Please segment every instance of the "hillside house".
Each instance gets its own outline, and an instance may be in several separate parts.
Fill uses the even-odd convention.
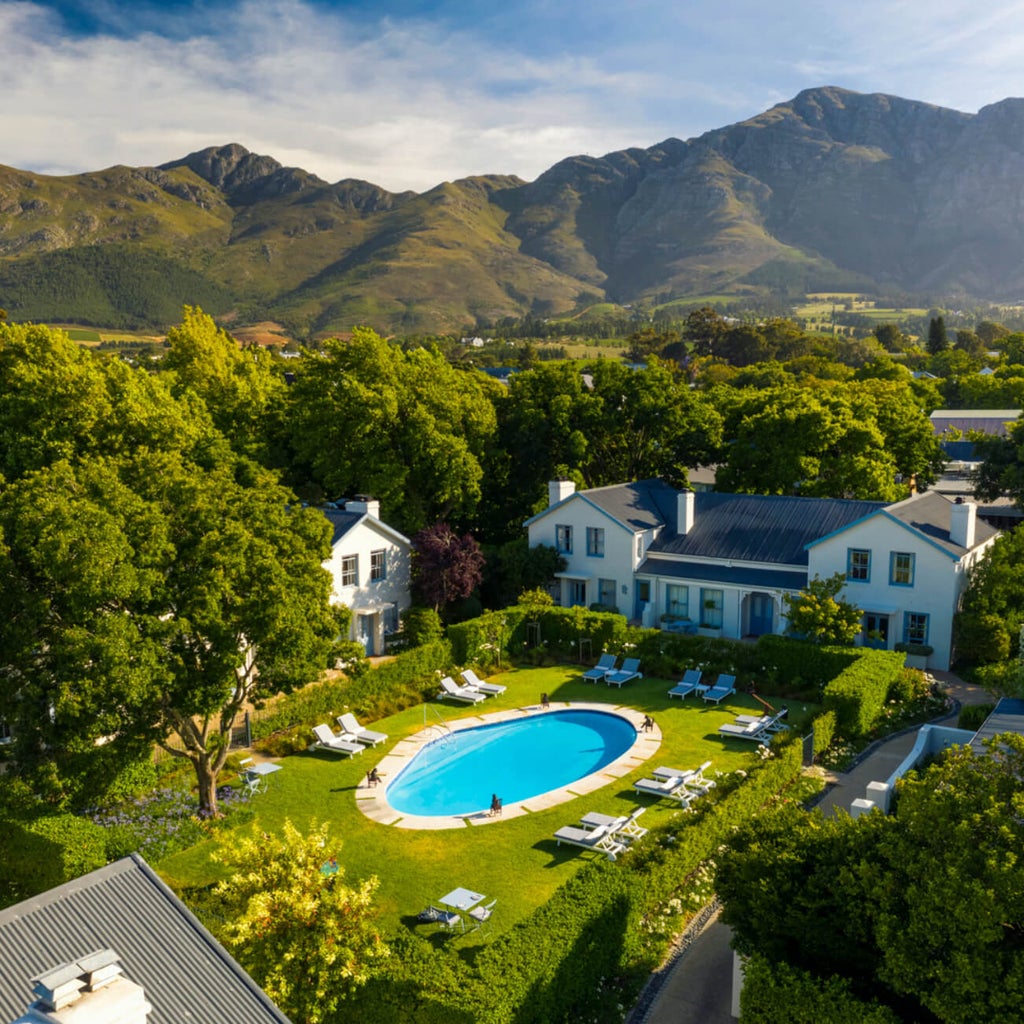
[[[678,628],[711,636],[739,638],[786,631],[784,595],[803,591],[809,579],[843,573],[848,577],[843,596],[864,611],[859,643],[891,649],[899,642],[926,644],[934,649],[928,665],[948,669],[952,655],[952,619],[972,566],[998,532],[978,519],[973,503],[957,504],[935,493],[920,494],[893,505],[871,501],[679,491],[656,479],[577,492],[570,481],[551,481],[548,508],[526,522],[531,546],[545,544],[557,548],[568,564],[557,576],[556,602],[563,606],[598,604],[613,608],[647,627]]]
[[[332,524],[331,555],[324,565],[332,575],[333,583],[332,603],[344,604],[353,611],[350,638],[362,643],[370,657],[384,653],[387,635],[398,630],[401,615],[411,604],[411,540],[379,519],[379,502],[364,496],[344,502],[341,509],[325,509],[324,513]]]

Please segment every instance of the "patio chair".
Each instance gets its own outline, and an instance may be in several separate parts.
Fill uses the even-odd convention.
[[[735,675],[719,674],[714,685],[703,693],[704,702],[713,702],[717,704],[727,697],[735,693]]]
[[[485,699],[485,695],[479,691],[465,687],[459,687],[451,677],[444,677],[441,681],[442,692],[438,695],[442,699],[447,696],[466,703],[479,703]]]
[[[684,699],[691,694],[699,692],[699,688],[702,676],[702,671],[698,669],[689,669],[684,672],[683,679],[667,692],[670,698],[677,696]]]
[[[589,829],[607,828],[607,834],[611,836],[617,841],[624,841],[641,838],[646,835],[649,830],[636,824],[636,820],[647,808],[638,806],[630,815],[617,817],[594,812],[590,812],[581,819],[582,828]]]
[[[594,667],[583,672],[582,677],[584,681],[595,682],[603,681],[608,673],[615,670],[617,659],[615,655],[606,652],[602,654]]]
[[[477,690],[487,696],[499,695],[505,692],[507,688],[505,685],[491,683],[480,680],[473,669],[465,669],[460,674],[466,687]]]
[[[422,922],[439,924],[450,931],[462,926],[462,919],[458,913],[439,908],[429,904],[425,909],[417,915],[417,920]]]
[[[249,799],[266,788],[266,777],[252,771],[252,767],[255,763],[252,757],[242,759],[239,763],[239,779],[241,783],[244,796]]]
[[[361,726],[353,713],[347,712],[338,716],[336,720],[342,729],[346,739],[368,745],[373,746],[388,739],[387,734],[367,729]]]
[[[621,854],[627,851],[627,847],[611,838],[606,828],[601,828],[589,830],[573,826],[564,826],[556,831],[554,835],[558,845],[565,843],[585,849],[600,851],[613,861]]]
[[[605,682],[610,686],[614,685],[620,687],[625,683],[637,678],[643,678],[642,674],[639,670],[640,663],[640,659],[634,658],[625,659],[621,668],[610,672],[605,675]]]
[[[468,917],[474,922],[473,931],[480,930],[487,926],[492,915],[497,899],[493,899],[487,905],[479,905],[471,909],[468,913]]]
[[[313,745],[313,749],[345,754],[349,756],[362,753],[364,748],[362,744],[343,738],[345,737],[335,735],[328,724],[324,723],[314,727],[313,732],[317,742]]]

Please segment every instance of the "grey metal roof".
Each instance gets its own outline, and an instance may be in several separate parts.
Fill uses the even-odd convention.
[[[33,997],[29,980],[55,967],[106,947],[118,954],[126,977],[142,987],[153,1008],[149,1024],[263,1024],[289,1024],[288,1020],[139,856],[133,855],[0,911],[0,1021],[14,1020],[25,1011]]]
[[[651,554],[668,553],[693,557],[807,566],[808,557],[805,546],[886,506],[884,502],[768,495],[751,495],[698,492],[695,496],[694,528],[682,538],[676,533],[675,510],[673,505],[670,531],[666,531],[650,547]]]
[[[612,485],[577,492],[593,503],[617,521],[635,531],[654,529],[675,521],[675,510],[677,491],[661,480],[656,478],[622,484]]]
[[[995,736],[1004,733],[1015,733],[1024,735],[1024,700],[1004,697],[999,700],[995,708],[978,731],[970,744],[976,754],[988,754],[983,742]]]
[[[647,558],[636,572],[641,575],[647,574],[696,582],[722,583],[736,586],[755,587],[761,589],[780,589],[790,591],[800,591],[807,586],[807,572],[735,566],[659,558]]]
[[[331,524],[333,531],[331,539],[332,547],[343,537],[366,515],[362,512],[352,512],[337,510],[323,509],[323,513]]]
[[[985,410],[954,410],[942,409],[933,411],[930,415],[934,433],[938,435],[951,427],[964,431],[979,431],[991,436],[1007,436],[1007,424],[1016,422],[1021,415],[1021,409]]]
[[[941,494],[931,491],[887,507],[886,512],[927,537],[944,550],[958,558],[962,557],[969,549],[950,541],[950,525],[953,503]],[[979,517],[976,521],[974,546],[978,546],[996,535],[998,531]]]

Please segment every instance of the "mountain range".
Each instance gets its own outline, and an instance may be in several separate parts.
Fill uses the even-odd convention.
[[[507,316],[563,314],[601,302],[662,304],[722,295],[794,295],[823,290],[977,298],[1010,302],[1024,295],[1024,99],[1006,99],[970,114],[901,98],[829,87],[807,90],[751,119],[691,139],[560,161],[532,182],[498,173],[445,182],[424,193],[393,193],[359,179],[331,183],[235,145],[207,149],[154,168],[120,167],[58,178],[0,166],[0,302],[14,319],[156,328],[179,321],[183,303],[196,304],[234,324],[273,319],[300,337],[370,325],[386,333],[462,331]]]

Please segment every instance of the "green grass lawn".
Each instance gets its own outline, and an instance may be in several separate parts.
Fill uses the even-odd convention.
[[[332,836],[341,843],[337,856],[350,881],[376,875],[380,881],[377,899],[386,932],[401,924],[414,925],[417,911],[460,884],[498,899],[492,932],[505,930],[539,906],[593,853],[555,844],[552,833],[563,824],[575,824],[588,810],[627,815],[638,803],[648,806],[640,824],[655,826],[682,812],[676,803],[635,793],[631,783],[661,764],[688,769],[711,759],[708,776],[745,767],[757,756],[755,744],[742,740],[723,740],[715,730],[736,713],[758,710],[755,700],[739,693],[718,707],[693,697],[684,702],[666,697],[671,682],[660,678],[634,681],[619,689],[582,682],[579,667],[524,668],[491,677],[509,687],[504,694],[475,707],[434,703],[446,720],[536,703],[545,691],[553,702],[579,700],[626,704],[654,717],[663,733],[662,745],[645,766],[595,792],[547,810],[479,826],[437,831],[418,831],[383,825],[367,819],[356,806],[355,794],[366,772],[401,738],[423,729],[425,712],[423,704],[372,724],[372,728],[389,733],[390,740],[352,759],[309,753],[283,758],[266,792],[254,797],[255,828],[276,833],[287,817],[304,832],[312,820],[330,822]],[[230,828],[208,842],[171,856],[155,865],[162,877],[176,889],[205,885],[218,878],[218,866],[210,859],[216,843],[232,843]],[[790,704],[790,718],[801,723],[804,704],[774,700],[775,705]],[[457,939],[468,947],[483,940],[478,935]]]

